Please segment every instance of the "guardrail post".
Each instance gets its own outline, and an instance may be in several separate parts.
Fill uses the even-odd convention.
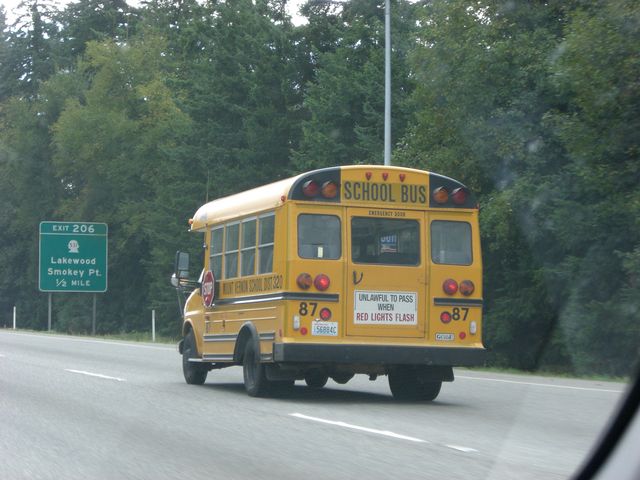
[[[13,309],[13,330],[16,330],[16,320],[17,316],[16,307],[14,304]]]
[[[152,312],[152,342],[154,342],[155,344],[156,338],[156,320],[155,309],[153,309]]]

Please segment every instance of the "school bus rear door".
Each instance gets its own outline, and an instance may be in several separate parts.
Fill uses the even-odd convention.
[[[347,262],[345,314],[347,336],[424,338],[427,312],[426,262],[424,245],[425,219],[424,212],[373,208],[346,208],[346,226],[347,242],[345,246]]]

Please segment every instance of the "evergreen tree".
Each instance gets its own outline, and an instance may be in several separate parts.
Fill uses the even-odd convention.
[[[532,369],[540,365],[542,349],[552,345],[548,362],[566,362],[561,340],[555,338],[558,315],[552,304],[544,272],[546,239],[540,238],[531,212],[533,192],[539,181],[539,175],[552,165],[557,169],[567,161],[544,120],[545,113],[561,103],[550,86],[550,68],[548,60],[561,40],[565,11],[561,4],[516,3],[490,2],[481,6],[462,1],[441,1],[426,5],[419,20],[422,26],[412,61],[418,86],[412,99],[416,107],[416,119],[397,156],[400,163],[430,170],[461,179],[480,196],[484,251],[486,312],[485,333],[495,361],[502,364]]]
[[[67,68],[72,68],[85,50],[88,42],[93,41],[113,40],[125,42],[133,35],[137,21],[136,11],[128,5],[125,0],[80,0],[73,3],[68,4],[64,10],[58,14],[56,19],[61,26],[58,35],[58,55],[60,59],[58,65]]]
[[[640,353],[640,327],[636,319],[640,308],[640,298],[637,294],[637,265],[640,248],[640,118],[640,65],[637,60],[637,50],[640,43],[640,8],[635,1],[617,0],[576,9],[565,31],[565,40],[559,47],[553,62],[553,78],[566,103],[564,108],[549,113],[547,119],[565,149],[570,163],[549,176],[548,184],[556,193],[544,213],[543,234],[553,235],[557,262],[549,267],[549,275],[560,288],[556,291],[562,299],[562,327],[567,339],[567,347],[581,373],[597,371],[617,375],[628,374]],[[617,339],[612,349],[612,337]]]
[[[150,287],[156,284],[154,273],[170,267],[172,254],[161,247],[160,241],[177,232],[176,228],[166,228],[177,223],[177,217],[167,221],[167,213],[173,213],[172,204],[159,203],[167,197],[159,195],[169,182],[174,180],[169,158],[188,132],[189,119],[177,106],[164,78],[170,74],[162,54],[165,45],[160,38],[150,37],[142,41],[130,43],[126,48],[112,42],[99,43],[89,42],[85,59],[80,65],[79,74],[89,78],[89,84],[80,97],[68,100],[60,117],[53,127],[56,172],[65,188],[65,198],[58,211],[65,218],[82,218],[109,224],[110,239],[109,258],[109,292],[103,297],[102,313],[108,320],[101,323],[100,330],[140,330],[147,322],[147,316],[151,306]],[[68,327],[79,322],[73,318],[61,318],[62,325]],[[165,270],[162,279],[165,284],[169,275]],[[159,251],[163,252],[162,258],[155,258]],[[159,217],[158,209],[165,215]]]
[[[56,8],[48,2],[41,0],[27,0],[18,6],[20,14],[8,34],[9,51],[2,66],[2,73],[3,83],[11,89],[0,95],[0,98],[12,95],[20,95],[32,99],[36,94],[40,85],[54,73],[56,60],[54,54],[52,45],[57,33],[57,27],[55,22]]]

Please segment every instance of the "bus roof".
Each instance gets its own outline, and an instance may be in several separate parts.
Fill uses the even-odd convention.
[[[326,168],[303,173],[289,178],[208,202],[197,210],[191,222],[191,230],[197,232],[217,223],[270,210],[280,206],[289,199],[298,200],[312,200],[302,195],[302,189],[310,179],[315,180],[318,186],[331,181],[340,187],[343,178],[357,178],[362,177],[362,182],[375,182],[380,176],[379,183],[389,185],[399,182],[415,183],[427,186],[436,179],[438,184],[445,184],[450,191],[456,188],[467,188],[460,183],[447,177],[416,169],[402,167],[373,165],[352,165],[348,166]],[[336,198],[324,198],[319,201],[332,202],[340,201],[339,194]],[[471,204],[472,199],[468,198],[464,205],[457,205],[469,208],[475,208]]]

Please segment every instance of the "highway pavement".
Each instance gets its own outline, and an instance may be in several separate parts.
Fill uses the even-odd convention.
[[[371,383],[366,376],[357,376],[345,386],[330,381],[323,390],[312,390],[299,381],[289,394],[275,398],[250,398],[244,392],[240,366],[211,372],[204,386],[185,385],[176,346],[100,340],[0,330],[0,480],[61,479],[346,479],[562,479],[570,477],[588,453],[627,386],[621,383],[491,373],[457,369],[454,383],[445,383],[437,400],[430,403],[398,403],[392,399],[385,376]]]

